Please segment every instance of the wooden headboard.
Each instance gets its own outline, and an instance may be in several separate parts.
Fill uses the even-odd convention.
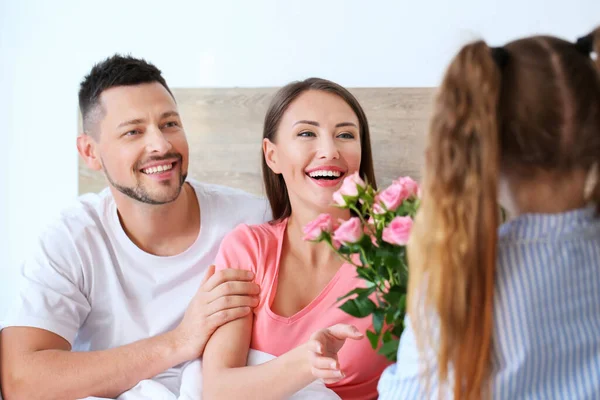
[[[174,89],[190,148],[190,167],[188,176],[204,182],[220,184],[240,188],[256,194],[263,194],[260,166],[262,139],[262,123],[271,97],[277,88],[221,88],[215,89]],[[400,175],[408,175],[420,180],[423,153],[433,98],[434,88],[355,88],[350,90],[357,98],[363,107],[369,121],[376,176],[380,187],[384,187]],[[79,193],[96,192],[108,185],[100,172],[92,171],[79,159]]]

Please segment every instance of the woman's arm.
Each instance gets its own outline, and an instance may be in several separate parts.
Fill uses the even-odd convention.
[[[322,379],[327,383],[337,382],[345,375],[340,371],[337,355],[347,339],[359,340],[364,336],[353,326],[340,324],[315,332],[307,343],[303,344],[275,359],[257,366],[246,366],[251,334],[252,316],[230,322],[219,328],[211,338],[206,347],[203,360],[203,398],[208,399],[239,398],[273,400],[286,399],[318,378]]]
[[[316,379],[311,373],[308,349],[303,345],[269,362],[255,366],[246,366],[252,333],[253,313],[246,317],[223,325],[214,332],[205,347],[202,363],[203,398],[207,400],[214,399],[282,399],[290,396]],[[256,273],[256,283],[262,284],[262,272],[255,267],[262,262],[259,257],[259,240],[249,226],[241,225],[224,237],[215,261],[217,268],[231,268],[248,269]],[[263,297],[267,288],[261,287]]]
[[[253,399],[276,400],[287,398],[306,386],[316,379],[312,374],[308,348],[305,343],[277,358],[263,364],[255,366],[246,366],[250,343],[253,317],[251,315],[222,326],[213,334],[205,348],[202,364],[203,382],[203,398],[207,400],[218,399]]]
[[[253,313],[246,317],[224,324],[214,332],[205,347],[202,364],[203,384],[203,398],[207,400],[216,399],[252,399],[277,400],[287,398],[308,385],[316,379],[320,378],[327,382],[342,379],[336,356],[345,339],[352,336],[347,328],[342,328],[340,332],[326,329],[316,332],[308,343],[299,344],[296,348],[264,364],[253,366],[246,366],[251,339],[253,318]],[[225,237],[215,261],[217,268],[230,267],[253,270],[257,277],[257,283],[262,284],[261,271],[255,267],[262,262],[257,256],[258,249],[257,238],[248,226],[240,226]],[[267,288],[261,287],[263,295],[267,292]]]

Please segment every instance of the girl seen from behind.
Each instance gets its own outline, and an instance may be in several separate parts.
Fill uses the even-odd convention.
[[[417,399],[430,398],[479,399],[483,398],[506,399],[537,398],[600,399],[600,198],[597,169],[600,163],[600,74],[590,53],[600,51],[600,29],[573,43],[555,37],[539,36],[517,40],[499,48],[491,48],[481,40],[463,47],[449,66],[438,94],[429,134],[421,208],[416,219],[408,249],[410,270],[409,315],[398,353],[398,363],[386,370],[379,384],[381,399]],[[499,203],[507,209],[512,218],[497,230]]]

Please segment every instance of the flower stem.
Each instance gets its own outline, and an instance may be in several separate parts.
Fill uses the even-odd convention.
[[[373,231],[367,222],[364,218],[363,213],[358,210],[355,205],[350,205],[350,209],[356,213],[361,221],[363,227],[367,227],[368,228],[371,235],[375,235],[376,232]]]
[[[351,259],[351,258],[339,252],[333,245],[330,240],[327,240],[328,245],[330,246],[333,251],[337,254],[345,261],[350,264],[351,264],[356,267],[360,267],[360,266],[354,263]]]

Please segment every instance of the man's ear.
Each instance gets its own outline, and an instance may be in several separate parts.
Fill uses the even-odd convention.
[[[102,165],[100,157],[98,151],[98,145],[94,138],[93,138],[88,134],[82,133],[77,137],[77,148],[80,155],[83,159],[89,168],[93,170],[98,171],[102,169]]]
[[[278,164],[278,155],[277,146],[268,139],[266,137],[263,141],[263,152],[265,160],[269,168],[276,174],[282,174]]]

